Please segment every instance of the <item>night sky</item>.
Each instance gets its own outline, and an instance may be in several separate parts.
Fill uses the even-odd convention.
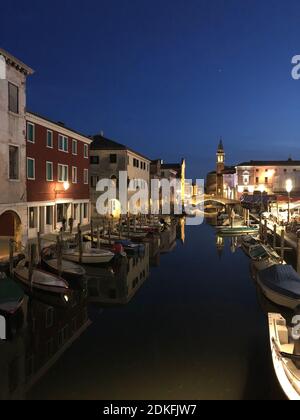
[[[13,1],[0,3],[0,46],[19,58],[36,70],[28,85],[28,109],[66,124],[87,134],[94,134],[103,130],[106,136],[124,143],[153,158],[162,158],[168,161],[177,161],[184,155],[188,160],[189,176],[200,177],[214,166],[216,149],[219,138],[223,136],[228,164],[251,159],[286,159],[290,156],[300,160],[300,81],[294,81],[291,76],[293,55],[300,54],[300,2],[296,0],[92,0],[76,1],[72,0]]]

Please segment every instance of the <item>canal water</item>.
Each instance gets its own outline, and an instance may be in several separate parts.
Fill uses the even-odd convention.
[[[267,319],[268,304],[258,292],[250,274],[249,261],[235,242],[228,239],[224,243],[216,238],[215,230],[206,223],[198,227],[177,228],[177,242],[171,233],[162,238],[158,243],[147,246],[145,255],[138,259],[131,259],[128,264],[128,273],[125,281],[121,275],[116,277],[112,270],[99,270],[98,279],[90,277],[91,301],[88,305],[84,298],[68,315],[39,302],[28,301],[27,333],[15,343],[0,343],[0,361],[1,370],[12,364],[7,371],[15,376],[7,382],[0,378],[0,395],[6,395],[7,390],[1,389],[6,384],[21,397],[29,399],[101,399],[114,400],[165,399],[169,400],[196,399],[284,399],[274,373],[270,354]],[[16,360],[19,360],[19,380],[16,379]],[[20,374],[20,366],[23,362],[25,367]]]

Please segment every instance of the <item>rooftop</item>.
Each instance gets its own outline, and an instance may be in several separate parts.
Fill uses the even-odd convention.
[[[16,68],[18,70],[23,73],[27,75],[30,75],[34,73],[34,70],[12,55],[5,50],[1,48],[0,49],[0,55],[1,55],[5,58],[6,62],[10,64]]]
[[[113,140],[109,139],[100,134],[93,136],[93,141],[91,145],[91,150],[112,150],[119,151],[123,150],[125,151],[129,151],[139,156],[144,159],[148,160],[150,163],[151,161],[152,160],[145,156],[140,153],[135,151],[124,145]]]
[[[298,160],[296,161],[292,159],[288,159],[288,160],[267,161],[255,161],[253,160],[246,162],[241,163],[236,166],[300,166],[300,161]]]
[[[56,121],[54,121],[46,117],[42,116],[39,114],[30,111],[26,111],[26,116],[33,116],[43,120],[49,123],[56,125],[57,127],[71,132],[85,138],[91,142],[92,142],[92,139],[88,136],[77,131],[71,128],[67,127],[64,123]]]

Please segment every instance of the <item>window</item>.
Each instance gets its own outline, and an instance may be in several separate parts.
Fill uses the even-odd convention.
[[[47,140],[46,144],[48,148],[53,148],[53,132],[49,130],[47,130]]]
[[[78,204],[74,204],[74,208],[73,212],[74,210],[73,217],[76,222],[78,219]]]
[[[73,139],[72,142],[72,153],[73,155],[77,155],[78,151],[78,145],[77,141]]]
[[[14,113],[17,114],[19,113],[19,87],[11,83],[8,83],[8,101],[9,111]]]
[[[256,177],[256,184],[259,184],[259,177]]]
[[[57,222],[60,223],[63,221],[64,217],[64,205],[62,204],[58,204],[57,207]]]
[[[83,213],[84,213],[83,216],[84,219],[88,219],[88,204],[84,204],[83,209],[84,210]]]
[[[53,181],[53,163],[51,162],[46,162],[46,180],[49,181]]]
[[[89,149],[87,144],[84,144],[84,158],[88,159],[89,155]]]
[[[266,177],[265,180],[265,184],[268,184],[268,177]]]
[[[35,229],[37,226],[37,208],[31,207],[29,209],[29,225],[30,229]]]
[[[29,158],[27,158],[27,179],[31,180],[35,180],[35,159]]]
[[[12,180],[18,180],[19,178],[19,148],[16,146],[9,146],[9,179]]]
[[[35,128],[34,124],[31,123],[27,123],[27,141],[31,143],[35,143]]]
[[[72,167],[72,183],[75,184],[77,183],[77,167]]]
[[[88,169],[84,169],[84,184],[88,184],[89,182],[89,173]]]
[[[91,156],[90,159],[90,163],[93,164],[99,164],[99,156]]]
[[[117,163],[117,155],[115,154],[110,154],[110,163],[115,164]]]
[[[58,164],[58,181],[61,182],[68,182],[68,167],[69,166],[65,165]]]
[[[91,186],[92,188],[96,188],[97,185],[99,181],[99,176],[94,175],[92,176],[91,177]]]
[[[59,135],[58,145],[59,151],[62,151],[67,153],[68,151],[68,138],[65,136]]]
[[[46,209],[46,225],[51,226],[53,223],[53,207],[51,206],[47,206]]]

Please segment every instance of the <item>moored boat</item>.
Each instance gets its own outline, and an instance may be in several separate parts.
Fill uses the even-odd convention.
[[[259,227],[257,226],[236,226],[232,227],[217,227],[218,235],[227,236],[236,236],[240,235],[249,234],[253,233],[254,234],[259,232]]]
[[[270,246],[261,244],[256,244],[258,245],[254,245],[249,248],[249,255],[252,260],[254,267],[258,270],[264,270],[274,265],[280,264],[281,263],[281,258],[280,257]],[[282,262],[284,265],[285,263],[286,262]]]
[[[0,273],[0,314],[5,315],[13,315],[19,310],[22,305],[24,301],[25,295],[23,290],[16,284],[14,280],[8,277],[4,273]]]
[[[14,270],[14,276],[25,289],[26,293],[30,294],[48,304],[63,306],[67,305],[71,301],[72,293],[67,282],[63,279],[59,277],[40,269],[36,268],[32,269],[32,276],[30,279],[30,273],[29,264],[26,260],[22,260]]]
[[[103,249],[89,248],[91,249],[84,250],[81,256],[79,250],[75,249],[68,249],[64,250],[62,255],[65,260],[77,263],[88,264],[106,264],[110,262],[114,258],[115,254],[108,250]]]
[[[267,298],[276,304],[294,310],[300,307],[300,277],[291,265],[274,265],[273,266],[265,270],[257,272],[257,281],[263,292]]]
[[[295,341],[292,337],[290,329],[288,328],[286,320],[279,314],[273,313],[268,314],[269,325],[270,343],[273,363],[275,372],[281,387],[288,399],[298,401],[300,400],[300,353],[297,354],[297,349],[299,352],[299,340]]]
[[[257,238],[252,235],[245,235],[241,238],[242,240],[242,248],[248,257],[249,255],[250,257],[249,252],[250,248],[254,246],[259,244],[260,242]]]
[[[50,248],[45,248],[42,253],[42,267],[48,271],[56,275],[60,275],[62,277],[66,280],[71,284],[81,282],[84,278],[86,274],[85,269],[81,266],[73,262],[62,259],[61,266],[59,261],[55,254],[54,250]]]

